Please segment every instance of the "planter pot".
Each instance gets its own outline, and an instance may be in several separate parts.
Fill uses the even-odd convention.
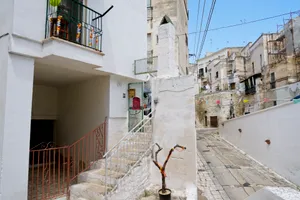
[[[172,193],[170,189],[166,189],[165,193],[162,192],[162,190],[161,188],[158,192],[159,196],[159,200],[171,200],[171,193]]]

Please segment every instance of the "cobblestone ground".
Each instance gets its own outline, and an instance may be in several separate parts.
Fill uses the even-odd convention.
[[[198,131],[197,140],[198,151],[197,164],[198,170],[197,174],[198,178],[197,182],[197,186],[199,190],[198,193],[202,195],[204,200],[242,200],[258,190],[266,186],[273,186],[294,187],[294,186],[270,171],[236,149],[221,138],[217,134],[205,132],[202,133]]]

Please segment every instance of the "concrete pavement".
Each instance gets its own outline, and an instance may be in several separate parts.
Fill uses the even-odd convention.
[[[233,147],[217,135],[215,130],[199,129],[201,130],[197,130],[197,138],[198,156],[197,165],[198,169],[197,176],[198,176],[197,185],[200,194],[210,200],[242,200],[257,191],[266,186],[291,187],[295,188],[295,186],[273,173]]]

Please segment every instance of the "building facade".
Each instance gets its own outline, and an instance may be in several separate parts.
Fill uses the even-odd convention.
[[[212,116],[218,118],[218,124],[227,119],[231,109],[225,109],[221,100],[228,102],[232,98],[225,95],[220,96],[218,92],[223,92],[227,90],[231,91],[231,95],[235,96],[235,112],[238,107],[238,113],[234,113],[234,117],[243,114],[247,114],[286,102],[300,94],[300,89],[299,85],[300,77],[300,45],[299,43],[300,33],[299,29],[300,25],[300,17],[295,17],[288,20],[277,33],[261,34],[259,38],[254,42],[250,42],[244,48],[225,48],[217,52],[208,54],[203,58],[198,61],[198,79],[201,87],[200,96],[202,101],[207,103],[200,106],[206,111],[205,115],[208,119]],[[202,125],[210,126],[208,122],[207,118],[202,118]],[[218,105],[215,103],[218,99]]]
[[[129,2],[116,0],[106,1],[87,0],[81,1],[70,0],[54,1],[44,0],[38,1],[32,0],[26,1],[17,0],[7,2],[0,7],[0,16],[2,25],[0,29],[0,160],[1,164],[0,187],[0,199],[28,199],[28,166],[32,166],[29,160],[29,150],[44,142],[52,142],[59,146],[68,145],[79,139],[99,125],[107,118],[107,134],[101,141],[108,149],[120,139],[128,129],[128,110],[129,106],[128,87],[129,83],[145,81],[144,76],[135,74],[133,64],[135,60],[147,57],[147,20],[146,1],[134,0]]]
[[[200,87],[205,91],[207,87],[210,92],[220,91],[223,90],[227,90],[230,88],[229,79],[230,77],[230,81],[232,79],[230,70],[229,69],[230,65],[232,69],[232,63],[230,63],[230,57],[234,55],[242,49],[241,47],[234,47],[230,48],[225,48],[213,53],[207,53],[204,58],[202,58],[197,61],[198,69],[198,78],[200,83]]]
[[[188,44],[188,0],[147,0],[148,26],[147,38],[148,46],[148,57],[154,57],[158,56],[158,45],[159,41],[158,34],[158,27],[160,26],[162,19],[166,16],[170,18],[175,27],[175,66],[179,66],[178,67],[180,74],[187,74],[187,70],[189,61]]]

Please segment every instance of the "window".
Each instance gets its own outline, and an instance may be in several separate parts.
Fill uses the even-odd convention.
[[[254,62],[252,62],[252,67],[253,75],[255,73],[255,69]]]
[[[188,38],[187,34],[185,34],[185,38],[186,46],[188,46]]]
[[[147,35],[147,43],[148,51],[152,49],[152,40],[151,35],[149,32]]]
[[[235,90],[236,89],[235,84],[236,83],[231,83],[230,85],[230,89],[233,90]]]
[[[205,71],[207,74],[207,67],[205,67]]]
[[[202,68],[200,69],[199,70],[199,75],[202,76],[204,75],[203,70],[203,68]]]
[[[262,68],[263,64],[262,59],[262,55],[260,53],[260,65]]]
[[[157,45],[159,42],[159,37],[160,36],[156,35],[156,41]]]
[[[214,78],[218,78],[218,70],[216,73],[216,77]]]
[[[273,89],[276,88],[276,83],[275,74],[273,71],[271,74],[270,86],[272,90]]]

